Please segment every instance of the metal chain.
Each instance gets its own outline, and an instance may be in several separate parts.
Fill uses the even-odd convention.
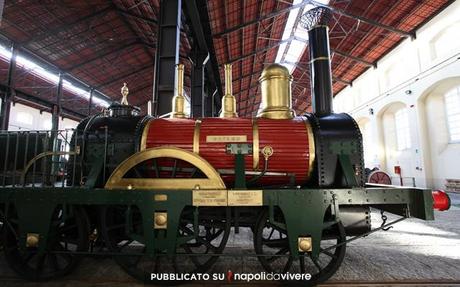
[[[386,222],[388,218],[387,217],[384,213],[384,210],[381,210],[380,213],[381,213],[381,217],[382,221],[381,228],[383,231],[387,231],[391,229],[392,227],[393,229],[393,226],[385,227]]]

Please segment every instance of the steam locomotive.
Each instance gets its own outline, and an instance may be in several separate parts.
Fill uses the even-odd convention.
[[[312,274],[310,280],[301,283],[313,285],[328,279],[337,271],[344,257],[347,243],[410,217],[433,221],[433,209],[446,210],[450,205],[448,196],[443,192],[424,189],[365,184],[361,133],[352,116],[332,113],[332,91],[327,28],[316,14],[315,23],[309,28],[313,113],[296,116],[291,107],[291,76],[286,68],[278,64],[268,65],[261,74],[262,107],[256,118],[241,118],[237,115],[235,98],[232,94],[231,65],[225,65],[226,84],[220,118],[187,119],[184,110],[183,65],[176,66],[177,86],[169,119],[141,116],[139,108],[126,104],[113,104],[105,112],[88,117],[79,123],[68,143],[68,150],[56,152],[55,145],[32,145],[34,138],[28,134],[27,139],[35,149],[33,156],[25,151],[20,161],[28,162],[19,169],[21,176],[15,185],[16,162],[12,182],[4,180],[0,193],[3,250],[9,266],[22,277],[31,280],[47,280],[70,273],[84,254],[112,254],[116,262],[131,275],[146,282],[167,283],[150,277],[152,273],[171,272],[180,273],[205,272],[222,256],[230,233],[249,227],[254,239],[254,252],[243,256],[256,256],[267,272],[282,273],[291,272]],[[371,230],[370,207],[401,216],[396,220]],[[56,164],[65,156],[61,187],[56,185]],[[56,132],[51,132],[34,141],[58,142]],[[20,145],[15,152],[15,162],[24,147]],[[36,176],[36,168],[43,172]]]

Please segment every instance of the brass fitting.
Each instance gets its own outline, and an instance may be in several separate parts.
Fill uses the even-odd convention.
[[[179,63],[176,67],[175,73],[176,73],[175,77],[176,81],[175,88],[175,94],[172,100],[172,112],[170,116],[172,118],[185,118],[186,116],[184,109],[185,111],[185,98],[183,94],[184,70],[184,65]]]
[[[299,237],[298,240],[298,248],[299,252],[307,252],[312,251],[312,241],[311,237]]]
[[[36,233],[27,233],[26,243],[26,247],[37,247],[39,243],[39,239],[40,235]]]
[[[222,110],[220,114],[221,119],[222,118],[229,118],[238,117],[238,115],[236,111],[236,100],[232,93],[232,65],[230,64],[226,64],[224,65],[225,77],[225,94],[223,98],[222,99]]]
[[[286,67],[276,63],[268,66],[263,70],[259,80],[261,87],[261,92],[262,102],[261,100],[262,110],[258,113],[257,117],[273,119],[291,119],[295,117],[295,113],[292,109],[291,85],[292,77]]]
[[[157,229],[166,229],[167,227],[167,213],[165,212],[155,212],[154,215],[154,228]]]

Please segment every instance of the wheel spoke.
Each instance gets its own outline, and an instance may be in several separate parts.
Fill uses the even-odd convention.
[[[299,258],[300,267],[300,271],[301,273],[305,273],[305,259],[303,255],[302,254]]]
[[[56,254],[49,254],[49,256],[48,257],[54,270],[57,271],[59,270],[59,267]]]
[[[320,273],[322,271],[323,269],[316,258],[315,260],[311,255],[310,258],[313,263]]]
[[[287,245],[288,243],[285,237],[281,239],[276,239],[266,240],[262,240],[262,244],[268,246],[266,247],[275,248],[279,248]]]
[[[321,248],[320,253],[322,253],[334,259],[338,258],[337,257],[336,255],[326,250],[322,249]]]

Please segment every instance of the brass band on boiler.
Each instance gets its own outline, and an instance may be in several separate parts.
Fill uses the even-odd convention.
[[[202,123],[201,119],[197,119],[195,122],[193,138],[193,152],[197,154],[199,154],[200,144],[200,135],[201,121]]]
[[[255,119],[252,119],[253,141],[253,168],[254,170],[258,170],[259,168],[259,130],[257,120],[257,118],[253,118]]]

